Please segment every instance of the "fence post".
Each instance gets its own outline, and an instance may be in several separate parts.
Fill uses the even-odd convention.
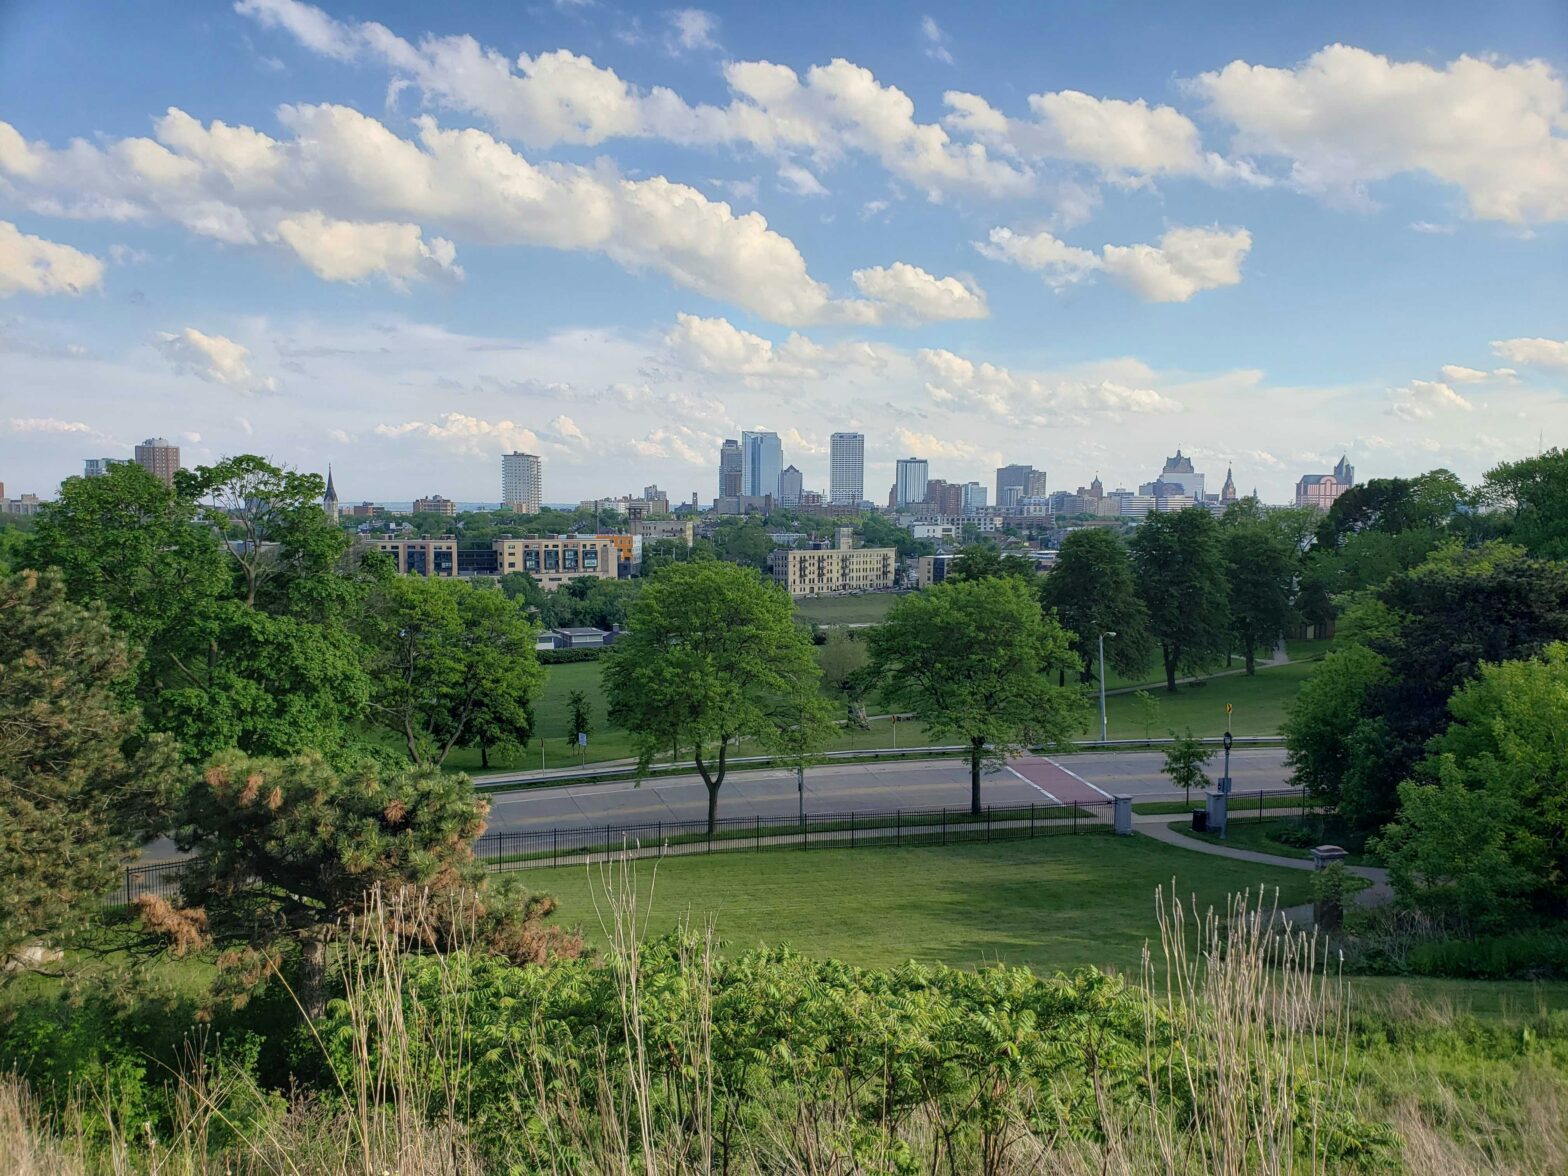
[[[895,847],[901,847],[901,810],[895,810]]]
[[[1078,822],[1078,805],[1075,801],[1071,806],[1072,820],[1072,832],[1076,835]]]
[[[987,843],[992,840],[992,806],[986,805],[986,812]]]
[[[756,814],[755,833],[755,839],[756,849],[760,851],[760,813]]]
[[[656,835],[658,843],[662,846],[663,842],[662,831],[662,818],[657,823]]]
[[[1035,811],[1036,807],[1034,802],[1031,802],[1030,809],[1030,838],[1033,839],[1035,835]]]
[[[606,829],[605,848],[604,853],[607,861],[612,853],[612,834],[611,827],[607,822]]]
[[[125,892],[125,905],[129,906],[132,900],[131,890],[132,886],[132,872],[130,867],[126,867],[124,880]]]
[[[855,847],[855,836],[856,828],[855,813],[853,810],[850,815],[851,848]]]
[[[1129,836],[1133,833],[1132,818],[1132,796],[1119,794],[1113,798],[1113,807],[1114,831],[1119,836]]]
[[[941,834],[940,844],[945,846],[946,842],[945,838],[946,830],[946,809],[945,805],[942,811]]]
[[[559,828],[552,828],[552,866],[558,865],[558,842]]]

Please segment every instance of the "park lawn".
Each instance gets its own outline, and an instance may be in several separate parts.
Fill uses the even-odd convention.
[[[1144,941],[1157,937],[1154,903],[1155,887],[1175,885],[1184,896],[1196,891],[1201,904],[1223,903],[1228,892],[1265,885],[1287,906],[1309,900],[1309,874],[1192,853],[1145,838],[1089,833],[946,847],[788,850],[681,857],[636,862],[638,887],[650,934],[665,932],[684,919],[712,919],[727,952],[739,952],[767,943],[869,967],[888,967],[910,959],[967,967],[999,962],[1026,964],[1046,972],[1094,963],[1136,974]],[[598,866],[528,871],[525,883],[558,899],[562,922],[580,925],[592,943],[601,947],[606,939],[594,907],[605,910]]]
[[[1287,654],[1291,661],[1296,661],[1320,658],[1333,647],[1333,638],[1319,638],[1315,639],[1286,639]]]
[[[881,592],[840,596],[806,597],[795,600],[795,614],[800,621],[825,626],[880,623],[894,603],[901,598],[902,594],[890,592]]]
[[[1314,661],[1259,668],[1254,675],[1235,674],[1182,687],[1172,694],[1162,688],[1147,691],[1158,702],[1158,715],[1146,728],[1141,701],[1133,694],[1116,694],[1107,697],[1108,736],[1112,739],[1164,738],[1172,731],[1182,732],[1190,727],[1196,736],[1218,737],[1227,729],[1226,703],[1234,705],[1230,729],[1238,736],[1278,735],[1287,706],[1316,665]],[[1082,733],[1086,738],[1098,734],[1097,699]]]

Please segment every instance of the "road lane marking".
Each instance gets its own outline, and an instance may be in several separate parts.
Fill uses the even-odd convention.
[[[1062,804],[1060,800],[1040,785],[1024,776],[1009,765],[1003,764],[1004,769],[1045,796],[1054,804]]]

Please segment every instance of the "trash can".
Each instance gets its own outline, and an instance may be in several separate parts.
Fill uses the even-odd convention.
[[[1204,833],[1208,831],[1208,815],[1206,809],[1193,809],[1191,815],[1193,832]]]

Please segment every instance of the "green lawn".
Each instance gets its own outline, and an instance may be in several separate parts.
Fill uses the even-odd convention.
[[[1146,733],[1140,702],[1133,694],[1110,695],[1107,699],[1108,733],[1110,738],[1166,737],[1171,730],[1182,731],[1190,726],[1198,736],[1219,736],[1226,730],[1226,703],[1234,705],[1230,728],[1238,737],[1278,734],[1287,703],[1294,697],[1302,682],[1316,667],[1315,661],[1260,668],[1253,677],[1237,674],[1179,688],[1173,695],[1160,688],[1147,691],[1158,703],[1160,713]],[[1084,736],[1098,735],[1098,704],[1095,698],[1090,721],[1085,725]]]
[[[1333,645],[1333,638],[1320,638],[1318,639],[1286,639],[1287,654],[1292,661],[1321,658]]]
[[[639,890],[653,898],[648,930],[661,933],[686,916],[700,920],[711,915],[727,950],[742,951],[765,942],[866,966],[889,966],[911,958],[968,967],[1002,960],[1050,970],[1097,963],[1135,972],[1145,939],[1155,934],[1154,888],[1175,882],[1182,894],[1196,890],[1201,903],[1221,902],[1231,890],[1278,885],[1284,905],[1309,900],[1308,874],[1194,854],[1150,840],[1093,833],[986,844],[910,849],[827,849],[741,852],[637,862]],[[527,885],[557,897],[564,922],[581,924],[595,944],[605,941],[592,901],[599,868],[564,867],[526,873]]]
[[[884,592],[844,596],[799,598],[795,602],[796,617],[804,622],[827,626],[853,624],[870,624],[882,621],[893,604],[901,598],[899,593]]]
[[[1267,817],[1259,821],[1255,806],[1250,812],[1244,807],[1230,815],[1227,839],[1222,843],[1231,847],[1299,859],[1311,859],[1311,850],[1307,847],[1300,847],[1278,840],[1275,836],[1282,831],[1299,825],[1299,819],[1294,817]],[[1172,822],[1171,827],[1196,840],[1221,844],[1220,839],[1212,833],[1195,833],[1191,830],[1190,821]],[[1345,859],[1346,864],[1360,866],[1381,864],[1362,853],[1351,852]],[[1324,835],[1332,840],[1332,834]]]

